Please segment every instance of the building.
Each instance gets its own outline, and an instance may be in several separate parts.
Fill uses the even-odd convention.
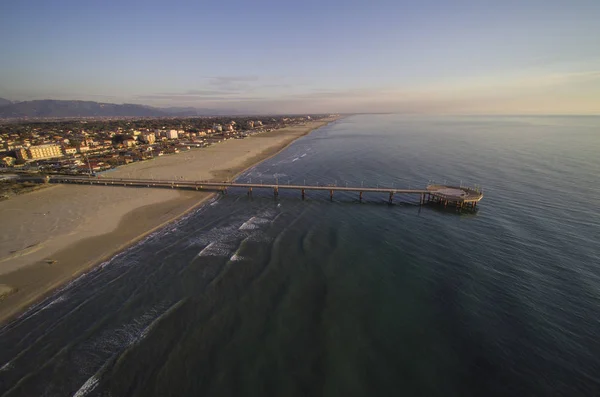
[[[15,159],[14,157],[6,156],[4,157],[2,157],[1,161],[3,165],[7,167],[11,167],[15,165]]]
[[[12,150],[16,150],[22,147],[22,145],[13,141],[6,141],[4,144],[4,148],[9,151]]]
[[[65,146],[63,148],[63,153],[66,155],[73,155],[77,153],[77,148],[73,147]]]
[[[253,129],[254,127],[254,121],[250,120],[246,122],[246,125],[247,129]]]
[[[166,132],[166,137],[169,139],[178,139],[178,131],[176,130],[170,130]]]
[[[30,159],[45,159],[49,158],[62,157],[63,155],[62,149],[60,145],[54,144],[46,144],[42,145],[32,146],[27,149],[27,153]]]
[[[18,159],[25,160],[29,159],[29,155],[26,149],[22,148],[17,148],[15,149],[15,153]]]
[[[212,128],[214,132],[221,132],[223,131],[223,127],[219,124],[217,124],[213,125],[213,128]]]
[[[146,133],[142,133],[141,138],[142,141],[148,144],[154,144],[156,141],[156,136],[154,133],[148,132],[144,132]]]

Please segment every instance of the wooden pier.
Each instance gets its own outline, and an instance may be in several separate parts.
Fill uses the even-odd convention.
[[[414,195],[419,196],[419,204],[437,203],[445,207],[468,208],[475,208],[477,204],[483,197],[482,191],[478,189],[460,186],[451,186],[431,184],[424,189],[401,189],[377,187],[363,187],[312,185],[248,183],[238,182],[228,182],[172,180],[115,178],[73,176],[49,176],[44,180],[49,183],[84,184],[105,186],[154,187],[177,189],[219,191],[225,193],[231,188],[241,188],[247,190],[248,195],[252,195],[253,189],[264,189],[271,190],[276,199],[279,195],[279,190],[295,190],[300,192],[302,199],[306,197],[307,191],[327,191],[332,201],[335,192],[351,192],[358,193],[359,201],[362,201],[364,193],[384,193],[392,205],[395,195]]]

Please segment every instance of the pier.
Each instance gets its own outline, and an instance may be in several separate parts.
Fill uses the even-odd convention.
[[[322,185],[272,184],[255,183],[202,181],[113,178],[74,176],[47,176],[44,181],[50,183],[97,185],[104,186],[119,186],[136,187],[180,189],[202,191],[218,191],[224,193],[231,188],[237,188],[246,189],[248,195],[252,195],[253,189],[271,190],[276,199],[279,195],[280,190],[293,190],[298,191],[304,200],[308,191],[323,191],[328,192],[331,200],[333,200],[335,192],[356,192],[361,202],[365,193],[382,193],[387,197],[389,204],[393,203],[395,195],[413,195],[418,196],[420,206],[429,203],[436,203],[445,207],[468,208],[475,208],[477,204],[483,197],[483,192],[479,189],[461,186],[453,186],[430,184],[425,189],[402,189],[378,187],[359,187]]]

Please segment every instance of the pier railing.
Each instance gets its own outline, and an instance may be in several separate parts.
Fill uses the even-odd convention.
[[[147,187],[149,188],[156,187],[178,189],[219,191],[226,193],[229,188],[245,188],[250,196],[254,189],[268,189],[273,191],[274,196],[278,197],[280,190],[299,190],[304,200],[307,191],[328,191],[332,200],[335,192],[354,192],[359,194],[359,201],[363,200],[363,193],[384,193],[388,195],[388,201],[392,203],[395,195],[399,194],[418,195],[420,199],[419,203],[436,202],[445,205],[455,205],[459,207],[468,206],[475,207],[477,202],[482,199],[483,194],[473,188],[439,185],[429,185],[424,189],[403,189],[379,187],[314,185],[294,184],[235,182],[223,181],[201,181],[179,180],[149,179],[115,178],[72,176],[52,176],[46,178],[46,182],[55,183],[65,183],[113,186]]]

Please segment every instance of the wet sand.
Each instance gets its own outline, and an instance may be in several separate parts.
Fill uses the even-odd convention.
[[[0,202],[0,215],[4,227],[0,235],[0,322],[4,322],[70,280],[109,258],[159,228],[201,205],[212,193],[139,188],[61,185],[54,186]],[[154,178],[200,180],[230,180],[246,169],[276,154],[296,139],[333,120],[313,122],[264,133],[243,139],[232,139],[207,148],[195,149],[174,155],[162,156],[150,161],[129,164],[106,174],[111,177]]]

